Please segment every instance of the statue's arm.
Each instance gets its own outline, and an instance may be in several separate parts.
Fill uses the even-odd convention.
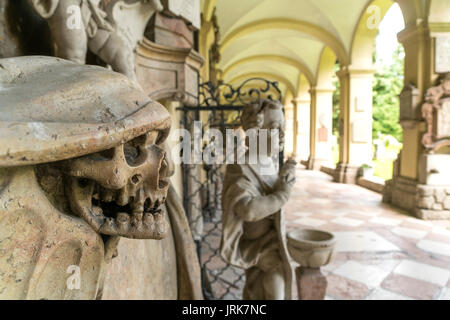
[[[234,206],[234,212],[244,220],[249,222],[263,219],[279,211],[288,201],[295,183],[295,170],[296,162],[292,160],[288,160],[280,171],[279,176],[272,193],[266,195],[260,196],[250,190],[254,189],[253,183],[249,180],[242,177],[242,172],[240,166],[229,165],[230,174],[234,174],[241,177],[236,180],[241,182],[236,184],[236,186],[240,184],[240,188],[236,189],[235,194],[239,196],[239,201],[238,199]]]
[[[279,176],[272,193],[264,196],[250,197],[252,196],[244,197],[236,204],[236,213],[240,215],[246,221],[258,221],[279,211],[288,201],[295,183],[295,172],[296,162],[293,160],[287,160],[284,164],[280,171]]]
[[[268,195],[255,197],[247,196],[249,197],[243,197],[240,201],[236,203],[235,208],[235,213],[240,216],[243,220],[251,222],[261,220],[277,212],[285,205],[289,198],[289,192],[285,190],[277,190],[272,193]]]

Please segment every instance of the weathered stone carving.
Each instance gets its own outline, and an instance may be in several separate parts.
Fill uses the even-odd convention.
[[[166,229],[165,220],[157,210],[165,200],[169,184],[165,178],[168,164],[165,158],[165,151],[160,146],[158,132],[150,132],[140,136],[126,143],[105,151],[70,160],[61,165],[66,174],[66,193],[72,211],[89,223],[94,230],[105,235],[144,239],[160,239],[165,235]],[[131,210],[132,216],[122,211]]]
[[[167,221],[159,207],[165,200],[169,185],[167,177],[171,170],[163,144],[170,128],[170,117],[165,108],[147,97],[134,81],[100,67],[82,66],[55,58],[45,57],[20,57],[0,60],[0,207],[0,297],[18,299],[64,298],[73,299],[93,299],[101,292],[106,265],[114,255],[119,236],[146,239],[162,239],[168,231]],[[71,265],[81,269],[82,275],[80,288],[74,291],[66,284],[67,270]]]
[[[124,36],[132,50],[136,49],[137,45],[143,38],[146,27],[151,17],[157,12],[161,12],[164,8],[159,0],[109,0],[105,9],[107,13],[107,19],[111,21],[117,30]]]
[[[287,254],[283,207],[289,198],[295,181],[295,161],[289,160],[284,164],[279,173],[275,170],[275,166],[268,150],[268,154],[258,157],[257,164],[235,164],[227,165],[222,197],[223,215],[222,220],[223,226],[221,248],[221,255],[229,263],[238,267],[245,269],[246,281],[243,295],[244,299],[291,299],[292,271]],[[245,108],[242,117],[242,125],[245,130],[250,128],[275,129],[280,129],[280,144],[282,149],[283,145],[284,116],[281,103],[269,100],[264,100],[260,103],[252,104]],[[246,156],[247,160],[251,156],[247,150]],[[270,145],[270,135],[268,135],[268,145]]]
[[[422,115],[426,122],[427,126],[427,131],[422,138],[422,142],[428,153],[432,153],[437,150],[445,146],[450,146],[450,73],[448,73],[438,86],[430,88],[426,93],[425,102],[422,107]]]
[[[29,0],[34,9],[48,22],[54,40],[56,56],[83,64],[85,63],[88,49],[113,68],[113,70],[127,75],[131,79],[136,80],[134,61],[134,50],[137,42],[142,38],[146,23],[154,12],[162,10],[160,0],[143,0],[145,7],[139,15],[134,15],[134,20],[132,24],[129,19],[124,22],[128,27],[120,27],[121,23],[118,19],[123,19],[123,8],[132,8],[135,13],[140,13],[134,1],[111,1],[108,5],[109,16],[99,6],[101,0]],[[81,15],[81,21],[77,21],[78,11]],[[75,12],[72,8],[79,8]]]

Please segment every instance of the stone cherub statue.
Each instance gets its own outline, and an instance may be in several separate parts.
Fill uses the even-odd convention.
[[[238,267],[245,269],[246,279],[243,295],[244,299],[291,299],[292,270],[288,258],[286,243],[283,208],[290,196],[295,180],[295,160],[286,161],[278,174],[275,168],[274,161],[270,155],[275,151],[270,148],[266,148],[267,152],[249,147],[245,155],[245,164],[231,164],[226,167],[222,201],[223,205],[221,252],[222,257],[229,263]],[[251,104],[245,107],[242,116],[242,125],[244,130],[251,129],[274,129],[279,130],[280,145],[283,149],[284,119],[281,102],[269,100],[263,100],[259,103]],[[267,146],[272,145],[271,135],[267,133],[267,141],[259,141],[258,146],[262,142],[267,142]],[[258,153],[256,164],[251,161],[254,152]],[[258,134],[258,141],[265,136]]]
[[[47,20],[52,34],[56,56],[82,64],[85,63],[88,49],[107,64],[111,66],[113,70],[126,75],[131,79],[136,80],[134,61],[134,50],[138,40],[138,36],[143,36],[143,29],[153,13],[163,9],[160,0],[142,0],[143,8],[139,8],[142,12],[132,21],[125,21],[130,24],[137,25],[138,33],[141,28],[141,35],[130,35],[123,32],[124,28],[120,28],[121,21],[116,21],[114,6],[118,3],[124,8],[126,3],[134,3],[138,1],[114,0],[108,1],[108,14],[99,7],[100,0],[29,0],[32,6],[41,17]],[[122,20],[123,16],[118,15]]]

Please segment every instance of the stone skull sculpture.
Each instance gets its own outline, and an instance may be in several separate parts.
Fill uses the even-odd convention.
[[[84,219],[96,231],[104,235],[143,239],[160,239],[166,234],[166,222],[159,207],[165,200],[169,184],[166,180],[168,165],[164,149],[160,146],[166,135],[165,132],[151,131],[117,147],[78,158],[65,161],[63,165],[66,173],[66,192],[72,211]]]
[[[0,298],[26,299],[40,299],[44,298],[93,299],[101,291],[107,258],[113,256],[114,246],[121,237],[140,239],[163,239],[168,230],[167,221],[159,207],[165,200],[169,186],[168,176],[172,168],[166,154],[164,141],[169,133],[171,122],[166,109],[146,96],[135,82],[122,75],[100,67],[80,65],[59,58],[34,56],[0,59],[0,253]],[[73,265],[80,266],[83,276],[80,290],[71,291],[66,288],[67,268]]]

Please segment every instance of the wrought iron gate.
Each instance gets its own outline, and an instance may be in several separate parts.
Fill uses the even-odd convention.
[[[184,206],[194,239],[197,245],[198,254],[202,270],[202,283],[205,299],[242,299],[242,289],[244,285],[245,277],[243,270],[237,268],[227,264],[220,256],[221,222],[222,211],[221,204],[222,187],[226,164],[188,164],[182,163],[183,179],[183,196]],[[218,85],[208,82],[199,85],[199,104],[195,106],[184,106],[177,109],[182,112],[180,126],[192,134],[182,139],[191,139],[192,146],[196,142],[203,141],[203,137],[197,133],[193,129],[195,123],[201,123],[203,133],[212,128],[219,130],[225,136],[226,129],[236,129],[240,127],[240,119],[244,104],[264,98],[281,100],[281,92],[277,83],[261,78],[252,78],[245,81],[236,87],[222,83]],[[208,144],[204,144],[199,152],[203,151]],[[284,159],[281,154],[280,159]]]

